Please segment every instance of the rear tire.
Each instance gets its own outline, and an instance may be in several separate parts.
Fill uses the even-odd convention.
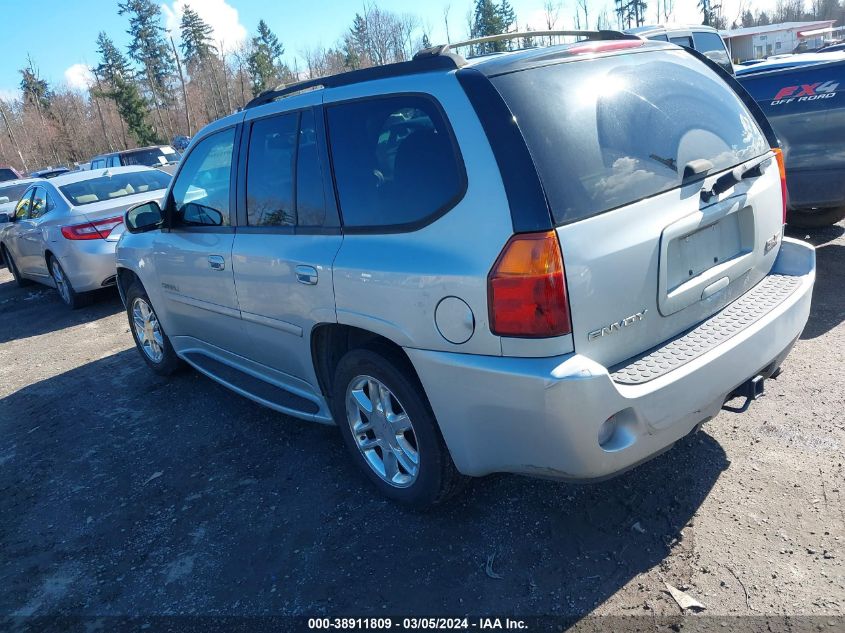
[[[139,282],[135,281],[130,286],[126,292],[126,307],[130,330],[139,353],[149,367],[157,374],[163,376],[169,376],[183,367],[183,363],[174,350],[143,287]]]
[[[441,434],[436,420],[419,383],[401,361],[385,350],[356,349],[347,353],[339,362],[335,374],[331,404],[334,418],[354,460],[380,492],[391,499],[418,509],[423,509],[441,503],[457,492],[466,479],[456,469]],[[371,418],[367,411],[367,402],[373,413]]]
[[[835,224],[845,219],[845,206],[835,208],[812,210],[791,210],[787,212],[787,223],[798,228],[821,228]]]
[[[25,287],[34,283],[30,280],[22,277],[10,253],[6,247],[2,245],[3,258],[12,274],[15,281],[18,287]]]
[[[74,289],[70,280],[67,276],[57,258],[51,256],[48,260],[48,266],[58,293],[64,304],[72,310],[75,310],[90,304],[92,300],[92,296],[88,293],[79,293]]]

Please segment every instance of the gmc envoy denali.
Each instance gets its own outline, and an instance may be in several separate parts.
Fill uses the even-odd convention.
[[[753,399],[784,360],[808,319],[816,266],[813,247],[783,236],[786,193],[781,151],[763,115],[731,77],[697,52],[613,32],[582,32],[575,43],[463,59],[442,46],[422,51],[411,61],[296,84],[260,95],[241,111],[207,126],[191,143],[161,206],[149,202],[128,210],[117,252],[118,281],[135,341],[149,367],[168,375],[184,361],[238,393],[296,418],[337,425],[356,462],[386,496],[423,507],[444,500],[467,477],[502,471],[574,480],[598,479],[624,471],[666,449],[712,417],[737,393]]]

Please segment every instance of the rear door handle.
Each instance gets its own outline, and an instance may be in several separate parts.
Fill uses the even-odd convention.
[[[218,255],[210,255],[208,258],[208,263],[212,270],[221,271],[225,270],[225,261],[223,257]]]
[[[305,265],[298,265],[295,269],[297,280],[300,283],[308,285],[316,285],[318,281],[318,275],[317,271],[314,267]]]

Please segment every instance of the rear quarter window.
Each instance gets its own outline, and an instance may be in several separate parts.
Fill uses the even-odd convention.
[[[327,107],[332,163],[344,228],[410,230],[443,214],[460,199],[465,188],[465,173],[451,129],[435,100],[421,95],[396,95],[341,103]]]
[[[557,64],[502,75],[492,80],[513,112],[528,145],[547,194],[556,224],[583,219],[680,186],[685,164],[696,159],[710,160],[716,171],[727,169],[769,151],[765,138],[748,110],[728,85],[702,63],[682,51],[656,51]]]

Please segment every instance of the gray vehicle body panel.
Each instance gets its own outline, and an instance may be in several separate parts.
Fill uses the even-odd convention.
[[[393,77],[308,92],[252,108],[210,126],[195,136],[181,166],[204,137],[225,127],[280,113],[393,94],[423,93],[435,99],[447,115],[468,176],[465,193],[446,213],[406,232],[327,231],[320,233],[228,229],[190,232],[171,228],[121,236],[116,265],[140,278],[178,355],[217,381],[258,402],[306,420],[333,422],[312,358],[311,333],[325,324],[349,325],[383,337],[404,349],[421,381],[458,470],[471,475],[507,471],[562,478],[593,479],[624,470],[657,453],[718,412],[728,394],[757,373],[780,364],[807,321],[815,268],[813,247],[782,238],[780,180],[771,153],[756,157],[762,173],[704,204],[697,193],[725,174],[716,172],[693,185],[673,189],[555,229],[563,255],[574,333],[547,339],[500,337],[490,332],[487,275],[514,231],[511,210],[491,143],[454,71]],[[616,384],[611,376],[613,367],[666,342],[712,316],[771,274],[795,276],[795,291],[754,322],[737,324],[734,337],[657,379],[636,385]],[[735,219],[744,236],[737,252],[727,250],[724,265],[709,266],[679,283],[678,242],[716,226],[732,228]],[[301,398],[314,407],[292,407],[233,377],[217,363]],[[597,430],[610,416],[620,416],[619,433],[610,445],[599,446]],[[590,337],[590,333],[638,314],[637,327],[608,327],[613,336]],[[511,63],[499,57],[473,66],[493,76]],[[455,326],[472,330],[465,343],[452,343],[443,336]],[[459,310],[438,312],[439,305],[458,297],[471,315]],[[704,236],[697,248],[722,253],[718,241]],[[205,260],[214,254],[226,264],[222,270],[211,270]],[[678,50],[675,46],[645,43],[642,51]]]

